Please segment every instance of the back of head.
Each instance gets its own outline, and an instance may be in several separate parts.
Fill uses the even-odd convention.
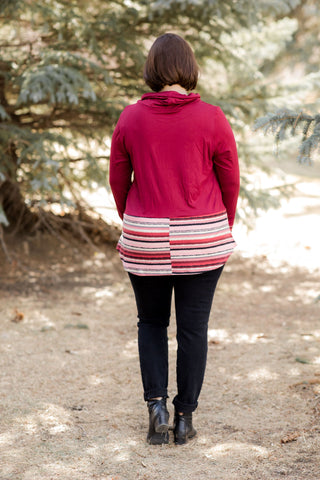
[[[147,85],[154,91],[159,92],[166,85],[170,85],[179,84],[188,91],[192,90],[196,87],[198,78],[199,70],[194,54],[189,44],[181,36],[171,33],[166,33],[155,40],[150,50],[145,64],[144,73],[144,79]]]

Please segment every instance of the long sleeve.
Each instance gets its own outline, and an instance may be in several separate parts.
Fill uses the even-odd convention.
[[[131,178],[132,174],[132,167],[129,155],[125,148],[124,141],[121,135],[120,127],[118,122],[113,134],[112,138],[110,158],[109,181],[116,205],[118,213],[122,220],[125,209],[127,196],[131,186],[132,182]]]
[[[222,110],[219,108],[217,112],[218,114],[216,120],[216,131],[215,152],[213,160],[215,172],[218,179],[222,195],[222,199],[227,212],[230,228],[232,228],[234,221],[240,185],[239,165],[236,144],[232,130]]]

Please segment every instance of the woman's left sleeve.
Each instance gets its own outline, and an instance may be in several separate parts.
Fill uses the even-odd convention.
[[[234,221],[240,186],[240,181],[239,166],[237,150],[235,139],[230,125],[221,109],[218,107],[215,128],[215,151],[213,160],[215,172],[218,179],[222,195],[222,199],[227,212],[230,229],[232,229]]]
[[[129,155],[125,147],[124,140],[121,134],[121,130],[118,122],[112,137],[110,158],[109,181],[120,218],[123,219],[123,217],[126,205],[127,196],[131,186],[132,182],[131,178],[132,174],[132,167]]]

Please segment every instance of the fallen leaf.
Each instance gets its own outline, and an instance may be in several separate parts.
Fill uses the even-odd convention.
[[[78,329],[89,329],[88,325],[82,323],[72,324],[69,323],[64,326],[65,329],[73,329],[71,328]]]
[[[269,338],[263,333],[259,334],[255,337],[258,339],[265,338]]]
[[[289,434],[288,434],[284,436],[281,440],[281,443],[284,444],[292,442],[297,440],[297,438],[302,434],[299,432],[294,432]]]
[[[314,378],[309,380],[309,384],[313,385],[316,384],[320,384],[320,379],[318,378]]]
[[[320,378],[311,378],[313,379],[305,380],[301,381],[296,383],[290,386],[295,387],[303,385],[305,386],[308,385],[319,385],[320,383]]]
[[[298,357],[296,357],[295,360],[296,362],[304,364],[310,364],[311,362],[305,359]]]
[[[19,322],[23,321],[24,317],[24,313],[21,312],[16,309],[14,311],[14,317],[10,320],[15,323],[19,323]]]

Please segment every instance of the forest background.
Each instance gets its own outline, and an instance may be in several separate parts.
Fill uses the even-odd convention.
[[[273,132],[276,143],[292,135],[298,138],[296,143],[291,137],[281,148],[278,159],[309,163],[317,154],[320,133],[319,100],[320,75],[319,68],[319,3],[311,0],[218,1],[214,0],[112,1],[93,0],[89,5],[82,0],[68,2],[48,0],[41,2],[1,0],[0,13],[0,233],[3,229],[12,234],[41,230],[58,231],[62,228],[75,229],[76,234],[86,238],[88,233],[107,228],[101,224],[92,228],[85,199],[88,192],[108,187],[108,159],[111,133],[124,106],[137,100],[146,90],[142,77],[143,66],[147,51],[155,37],[167,31],[173,31],[184,36],[194,48],[201,70],[198,88],[203,100],[220,106],[227,116],[236,134],[241,164],[241,201],[237,212],[243,222],[249,223],[253,213],[278,205],[280,197],[291,193],[293,185],[281,176],[271,186],[263,182],[257,172],[273,175],[279,171],[274,161],[275,151],[271,141],[253,133],[253,128]]]

